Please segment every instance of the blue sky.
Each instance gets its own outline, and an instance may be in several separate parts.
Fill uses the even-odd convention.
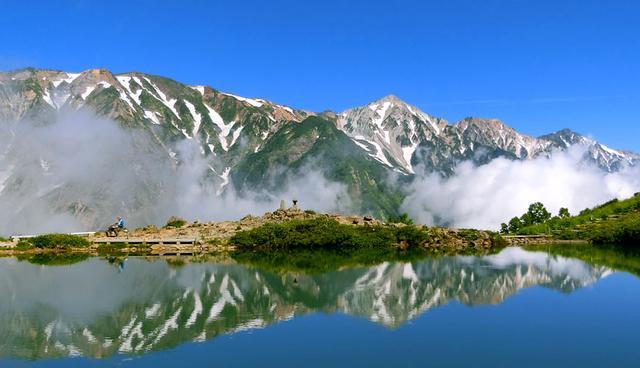
[[[300,108],[318,111],[326,109],[338,110],[361,105],[391,93],[435,116],[454,122],[466,116],[497,117],[522,132],[536,136],[567,127],[589,135],[614,148],[640,150],[640,2],[631,0],[497,1],[278,1],[117,1],[26,1],[4,0],[2,5],[3,19],[0,35],[0,71],[28,66],[76,71],[102,66],[116,72],[141,71],[165,76],[191,84],[203,84],[245,96],[261,97]]]

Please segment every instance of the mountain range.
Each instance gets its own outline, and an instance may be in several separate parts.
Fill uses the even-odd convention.
[[[239,193],[258,189],[268,191],[280,188],[286,178],[303,172],[310,165],[319,169],[328,180],[344,184],[348,190],[352,211],[382,217],[397,214],[403,198],[402,184],[410,181],[417,172],[434,172],[446,176],[453,175],[459,162],[470,161],[480,165],[499,157],[515,160],[530,160],[578,145],[585,146],[584,160],[594,163],[604,171],[613,172],[639,163],[640,154],[613,149],[568,129],[538,137],[522,135],[499,120],[470,117],[452,124],[441,118],[432,116],[392,95],[342,112],[312,112],[283,105],[260,98],[249,98],[222,92],[208,86],[183,84],[167,78],[136,72],[116,74],[104,69],[93,69],[78,73],[29,68],[0,74],[0,121],[45,125],[51,123],[59,112],[84,108],[115,121],[125,130],[144,136],[139,142],[146,150],[169,161],[180,162],[181,158],[175,147],[181,141],[194,141],[210,169],[209,179],[221,195],[230,185]],[[14,190],[23,180],[7,169],[0,168],[0,199],[4,192]]]

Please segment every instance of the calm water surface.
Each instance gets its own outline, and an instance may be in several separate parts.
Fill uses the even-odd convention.
[[[370,267],[342,269],[327,273],[275,272],[235,264],[189,263],[174,266],[161,259],[130,258],[121,265],[94,257],[71,265],[43,266],[10,258],[0,259],[0,367],[169,367],[192,366],[239,367],[255,366],[270,367],[542,367],[637,367],[640,360],[638,333],[640,329],[640,279],[585,255],[580,259],[510,248],[491,256],[475,257],[467,256],[434,258],[410,263],[384,263]]]

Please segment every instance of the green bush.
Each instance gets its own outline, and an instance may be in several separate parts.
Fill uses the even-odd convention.
[[[428,240],[428,233],[423,229],[412,226],[399,227],[387,226],[355,226],[341,224],[331,219],[322,218],[307,220],[294,220],[281,223],[269,223],[254,229],[238,232],[230,239],[230,243],[234,245],[239,251],[269,250],[318,249],[350,249],[388,247],[404,242],[406,247],[416,247]]]
[[[33,244],[24,239],[20,239],[16,245],[15,249],[18,250],[26,250],[33,249]]]
[[[509,246],[509,244],[500,234],[496,233],[490,233],[491,237],[492,245],[496,248],[503,248]]]
[[[37,248],[75,248],[86,247],[90,245],[90,242],[86,239],[82,237],[74,235],[64,234],[46,234],[27,239],[26,240],[30,243]]]
[[[615,244],[640,247],[640,214],[636,214],[627,217],[619,221],[611,222],[600,226],[592,232],[590,239],[594,244]]]
[[[402,215],[389,217],[388,221],[386,222],[391,223],[401,223],[407,225],[413,225],[414,221],[411,219],[407,213],[403,213]]]
[[[173,216],[166,222],[165,228],[179,228],[183,226],[187,223],[187,221],[181,218],[180,218]]]
[[[28,241],[24,239],[20,239],[22,240],[19,240],[15,247],[16,250],[28,250],[34,248],[34,246]]]

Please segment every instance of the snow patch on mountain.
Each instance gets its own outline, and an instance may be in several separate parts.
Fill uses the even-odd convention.
[[[234,98],[240,101],[245,102],[255,107],[260,107],[264,104],[262,101],[255,99],[242,97],[228,93],[223,93],[223,94]]]
[[[87,86],[85,90],[86,91],[81,94],[82,99],[85,100],[89,97],[91,93],[95,90],[96,86]]]
[[[190,112],[190,113],[194,119],[194,124],[192,132],[192,134],[195,138],[199,130],[202,123],[202,115],[196,111],[195,106],[190,102],[186,100],[184,100],[184,102]]]
[[[178,112],[175,108],[175,105],[177,101],[177,99],[168,99],[166,95],[162,92],[160,88],[152,82],[149,78],[145,77],[144,78],[155,90],[156,94],[160,98],[156,97],[156,100],[157,99],[170,109],[177,118],[181,120],[180,116]]]
[[[245,126],[239,126],[233,133],[233,135],[231,143],[230,142],[229,147],[231,147],[235,144],[241,133],[244,127]]]
[[[53,86],[57,88],[59,87],[61,83],[66,82],[67,84],[71,84],[75,79],[79,77],[81,73],[65,73],[67,77],[54,81],[52,81]]]

